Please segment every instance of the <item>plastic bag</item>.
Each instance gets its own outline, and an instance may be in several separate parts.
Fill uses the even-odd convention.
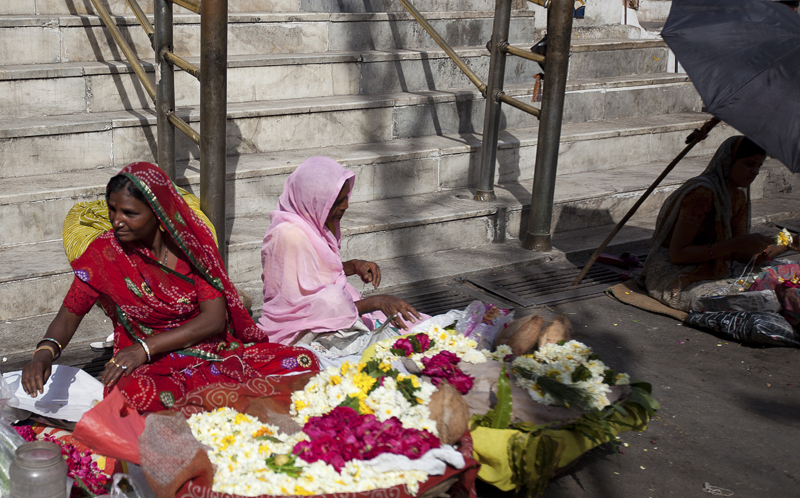
[[[140,467],[135,465],[129,465],[129,473],[118,473],[114,475],[109,494],[99,495],[96,498],[129,498],[133,496],[137,498],[155,498],[155,494],[150,487],[141,471]],[[121,488],[120,484],[124,478],[132,488],[134,492],[126,494]]]
[[[9,476],[10,466],[14,458],[16,449],[26,441],[15,431],[5,418],[5,413],[8,405],[13,405],[16,400],[14,392],[5,380],[0,375],[0,410],[4,415],[0,420],[0,498],[4,496],[8,496],[10,484]]]
[[[513,321],[514,315],[514,310],[501,309],[491,304],[487,304],[476,300],[471,303],[465,310],[461,318],[456,325],[456,331],[467,337],[471,337],[478,342],[477,349],[485,349],[492,350],[495,341],[500,332]]]
[[[96,453],[120,460],[139,463],[139,453],[138,438],[144,430],[145,420],[136,409],[130,406],[118,389],[114,390],[92,409],[85,413],[77,425],[72,435],[77,440],[90,448]]]
[[[800,347],[800,336],[783,316],[777,313],[744,311],[715,311],[711,312],[691,312],[685,320],[687,324],[721,334],[740,342],[779,346]]]

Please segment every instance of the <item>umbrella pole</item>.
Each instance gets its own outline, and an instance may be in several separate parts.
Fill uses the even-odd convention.
[[[663,180],[696,144],[705,139],[710,131],[721,121],[717,118],[712,116],[701,128],[694,131],[688,136],[686,141],[688,145],[680,152],[630,209],[614,228],[591,257],[581,272],[571,285],[575,286],[579,284],[599,257],[602,252],[616,235],[624,226],[648,197],[658,186]]]

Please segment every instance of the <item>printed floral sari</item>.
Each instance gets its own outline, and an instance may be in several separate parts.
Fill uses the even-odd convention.
[[[176,328],[199,316],[199,302],[223,296],[227,306],[227,330],[185,349],[153,357],[152,362],[142,365],[121,379],[116,386],[130,403],[140,411],[154,411],[169,408],[189,391],[208,384],[231,381],[241,383],[257,377],[306,371],[318,371],[317,359],[306,350],[269,343],[265,335],[257,328],[242,304],[226,272],[210,231],[180,196],[174,185],[160,169],[150,163],[134,163],[121,170],[143,194],[163,227],[182,250],[188,265],[186,274],[162,266],[149,249],[138,243],[120,243],[110,231],[98,237],[72,265],[76,277],[64,303],[69,310],[80,315],[86,314],[97,299],[114,324],[114,354],[150,336]],[[244,342],[257,340],[257,344],[249,345]]]

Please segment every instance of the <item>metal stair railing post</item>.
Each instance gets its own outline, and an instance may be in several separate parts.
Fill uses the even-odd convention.
[[[574,11],[574,0],[553,0],[548,11],[547,31],[548,35],[548,44],[545,65],[545,85],[543,91],[535,168],[528,227],[523,242],[523,248],[546,252],[552,249],[551,236],[551,224],[559,147],[569,60],[571,35]]]
[[[492,37],[490,41],[490,65],[485,110],[481,154],[481,169],[478,187],[474,199],[478,201],[493,201],[497,199],[494,190],[495,167],[501,110],[501,103],[498,97],[503,90],[506,60],[502,47],[507,44],[510,25],[512,0],[496,0]]]
[[[157,139],[157,162],[159,166],[174,182],[176,178],[175,153],[175,128],[168,118],[169,114],[174,112],[175,106],[174,81],[174,70],[171,63],[167,59],[166,54],[171,53],[173,48],[173,17],[172,2],[168,0],[154,0],[154,11],[155,27],[153,44],[155,52],[156,68],[156,85]]]
[[[227,70],[227,42],[228,4],[227,0],[203,0],[201,4],[201,53],[200,76],[201,85],[200,94],[201,106],[200,121],[200,191],[201,207],[216,228],[220,253],[227,268],[228,258],[226,232],[226,180]]]

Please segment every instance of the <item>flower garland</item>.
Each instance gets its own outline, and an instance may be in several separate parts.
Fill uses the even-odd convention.
[[[568,387],[578,389],[588,396],[590,409],[602,409],[610,404],[607,396],[611,391],[610,386],[630,384],[629,375],[609,369],[589,347],[582,343],[573,340],[565,343],[545,345],[534,354],[517,357],[512,363],[512,371],[515,375],[515,383],[526,390],[535,401],[548,405],[564,405],[563,400],[559,399],[541,385],[540,377],[544,377]]]
[[[409,454],[424,450],[425,444],[413,439],[395,422],[377,427],[372,416],[361,418],[350,408],[340,408],[327,418],[311,419],[306,431],[291,435],[280,433],[276,427],[260,423],[255,417],[239,413],[227,407],[210,412],[192,415],[188,421],[196,440],[210,447],[208,455],[215,469],[213,491],[247,496],[272,495],[310,495],[361,492],[404,484],[412,495],[417,493],[420,483],[428,478],[428,474],[421,471],[399,471],[379,472],[359,459],[344,460],[345,453],[353,442],[348,439],[338,441],[325,439],[331,445],[312,445],[312,438],[331,436],[331,430],[340,429],[339,434],[349,436],[363,429],[373,435],[384,429],[390,431],[394,438],[387,437],[386,441],[396,442],[398,437],[407,438],[409,446],[399,448]],[[371,454],[361,442],[360,451],[345,456],[366,456]],[[343,427],[331,427],[347,420]],[[326,458],[337,465],[326,463]],[[430,437],[430,443],[437,438]]]
[[[68,465],[67,477],[74,479],[78,486],[72,488],[71,497],[82,496],[86,491],[91,496],[106,493],[105,486],[108,479],[99,469],[96,462],[92,461],[92,453],[88,451],[84,452],[79,451],[74,445],[64,442],[48,434],[44,434],[41,439],[55,444],[60,448],[62,456]],[[38,439],[36,434],[30,426],[14,426],[15,431],[28,443]]]
[[[793,237],[789,231],[785,228],[777,233],[774,239],[776,245],[783,246],[789,246],[793,241]]]
[[[436,388],[433,384],[414,375],[405,375],[392,368],[390,364],[375,359],[365,363],[354,365],[346,362],[339,367],[330,367],[311,379],[303,390],[292,393],[290,413],[300,425],[306,424],[310,418],[325,415],[340,406],[348,406],[363,415],[374,415],[380,423],[396,416],[404,428],[424,430],[438,436],[437,423],[430,419],[430,412],[427,406]]]
[[[477,343],[474,339],[468,338],[452,329],[433,324],[426,332],[419,333],[409,337],[396,340],[385,340],[376,344],[374,358],[384,362],[396,361],[406,357],[414,361],[420,369],[425,368],[421,358],[430,358],[445,350],[455,354],[462,360],[468,363],[478,364],[486,361],[486,357],[476,349]],[[415,342],[420,345],[418,349],[413,346]]]
[[[474,377],[467,375],[457,366],[460,361],[459,357],[455,354],[448,351],[443,351],[430,358],[423,357],[421,361],[425,367],[420,374],[430,377],[433,385],[438,387],[444,380],[453,385],[462,394],[467,394],[474,384]]]

